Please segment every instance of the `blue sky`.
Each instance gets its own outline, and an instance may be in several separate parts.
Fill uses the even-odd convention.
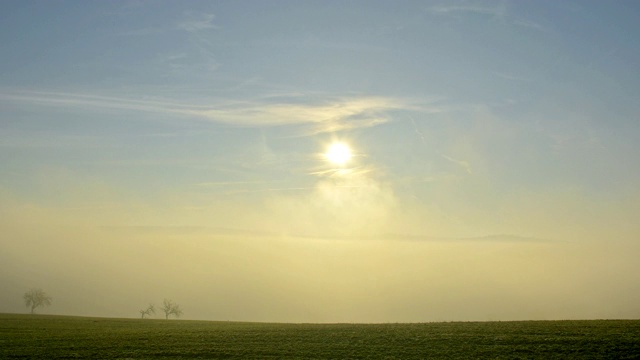
[[[185,316],[193,318],[280,321],[397,321],[638,317],[638,264],[629,254],[637,253],[640,168],[639,79],[640,47],[640,7],[633,1],[225,1],[6,1],[0,4],[0,206],[5,228],[2,283],[8,288],[0,311],[21,311],[20,294],[28,287],[48,288],[51,293],[87,289],[80,299],[52,307],[51,312],[128,316],[129,306],[171,296],[185,304]],[[354,155],[345,166],[329,163],[323,154],[334,141],[349,144]],[[197,285],[189,286],[168,273],[203,281],[217,279],[224,284],[218,291]],[[221,292],[229,295],[214,310],[199,299]],[[151,267],[172,280],[156,285]],[[114,290],[122,274],[131,279],[122,290]],[[155,285],[136,289],[134,277]],[[263,308],[230,294],[242,299],[262,298]],[[85,265],[71,261],[81,254],[87,258]],[[529,292],[540,295],[540,301],[526,300]],[[57,257],[48,257],[47,249],[59,249]],[[293,294],[285,300],[277,295],[279,290]],[[362,304],[373,293],[381,300]],[[129,255],[151,253],[135,261]],[[90,304],[98,295],[105,304]],[[31,272],[17,271],[31,263]]]

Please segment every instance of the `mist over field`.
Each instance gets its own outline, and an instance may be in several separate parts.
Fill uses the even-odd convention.
[[[620,234],[612,235],[610,240],[585,235],[577,240],[525,238],[510,236],[493,236],[482,238],[435,238],[394,235],[331,236],[321,237],[290,235],[285,232],[235,231],[221,227],[189,226],[92,226],[88,224],[73,224],[57,215],[41,213],[42,218],[30,217],[30,224],[3,216],[3,228],[11,241],[2,242],[2,312],[24,312],[21,296],[28,286],[43,288],[54,298],[53,306],[37,311],[41,313],[99,316],[134,317],[150,302],[159,305],[165,297],[181,304],[186,319],[298,322],[406,322],[472,320],[637,318],[639,289],[636,279],[639,267],[635,259],[639,247]]]
[[[494,1],[383,1],[95,2],[3,1],[0,8],[0,210],[0,313],[29,312],[22,294],[40,288],[53,298],[52,306],[36,308],[36,313],[114,317],[140,317],[140,310],[169,298],[180,305],[184,319],[280,322],[412,322],[490,320],[640,319],[640,121],[640,43],[640,4],[634,1]]]

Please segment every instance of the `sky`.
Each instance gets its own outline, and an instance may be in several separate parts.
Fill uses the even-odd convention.
[[[640,71],[640,3],[634,1],[78,1],[0,1],[0,289],[0,312],[29,312],[21,297],[28,289],[43,288],[54,300],[39,313],[93,316],[136,317],[148,304],[170,299],[182,306],[185,319],[286,322],[407,322],[640,318]],[[334,162],[330,147],[340,142],[344,159]]]

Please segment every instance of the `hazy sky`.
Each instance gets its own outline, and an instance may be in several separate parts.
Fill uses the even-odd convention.
[[[640,282],[640,1],[44,1],[0,1],[0,312],[26,312],[21,295],[30,288],[42,288],[53,297],[53,304],[42,313],[134,317],[150,302],[159,305],[165,297],[181,304],[186,319],[315,322],[367,322],[603,318],[640,318]],[[353,156],[341,166],[325,156],[334,141],[349,145]]]

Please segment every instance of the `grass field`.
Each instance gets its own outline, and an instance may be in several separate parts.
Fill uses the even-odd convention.
[[[421,324],[292,324],[221,322],[139,319],[120,319],[8,314],[0,314],[0,358],[86,359],[197,358],[315,359],[342,358],[420,359],[427,358],[542,358],[583,358],[640,359],[640,320],[548,321],[425,323]]]

